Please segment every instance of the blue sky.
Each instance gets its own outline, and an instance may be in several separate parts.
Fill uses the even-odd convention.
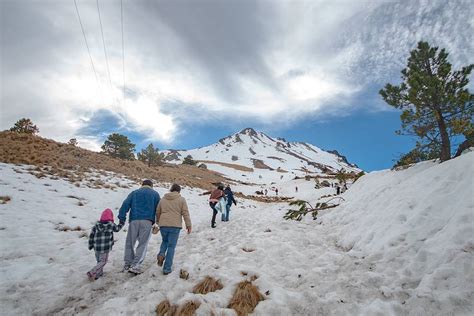
[[[64,142],[75,136],[83,148],[98,150],[108,134],[115,132],[126,134],[136,143],[138,150],[152,142],[162,148],[187,149],[210,144],[247,126],[292,141],[306,141],[326,149],[336,149],[366,170],[389,168],[400,154],[409,150],[414,140],[394,135],[399,127],[399,113],[383,103],[377,91],[387,83],[396,83],[410,51],[420,39],[447,49],[455,68],[472,63],[474,54],[472,12],[471,0],[329,1],[272,1],[262,0],[222,1],[215,0],[135,1],[123,0],[123,24],[120,1],[99,0],[100,22],[96,0],[76,0],[71,2],[58,0],[44,1],[0,1],[1,25],[0,30],[1,58],[0,129],[8,129],[20,117],[30,117],[39,127],[41,136]]]

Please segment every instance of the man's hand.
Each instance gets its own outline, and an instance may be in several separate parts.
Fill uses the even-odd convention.
[[[187,232],[189,235],[192,231],[192,227],[187,227]]]
[[[125,221],[121,220],[120,219],[119,224],[123,226],[125,223]]]

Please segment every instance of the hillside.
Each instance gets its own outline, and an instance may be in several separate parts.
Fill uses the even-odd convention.
[[[228,306],[238,282],[249,279],[258,287],[264,298],[255,308],[254,315],[471,315],[473,310],[474,256],[474,203],[472,194],[474,173],[474,153],[468,153],[445,163],[425,162],[401,171],[388,170],[370,173],[359,180],[343,195],[345,202],[338,207],[322,212],[316,222],[307,217],[302,222],[286,221],[282,218],[288,207],[282,204],[264,204],[249,200],[239,200],[228,223],[219,222],[216,230],[209,227],[210,213],[206,198],[200,195],[201,190],[186,187],[181,194],[187,199],[193,224],[193,233],[189,235],[182,232],[176,251],[174,271],[168,276],[162,275],[154,260],[162,238],[153,234],[145,264],[146,272],[135,277],[120,272],[127,227],[115,235],[116,242],[103,278],[90,284],[84,273],[95,263],[93,254],[87,250],[87,234],[103,209],[109,207],[116,211],[131,188],[92,189],[82,184],[78,186],[62,179],[38,178],[27,173],[27,167],[0,163],[2,194],[11,198],[1,205],[0,250],[2,265],[0,269],[0,299],[3,315],[36,314],[40,315],[59,314],[136,314],[153,315],[157,305],[165,299],[178,306],[192,300],[199,303],[197,315],[236,315]],[[193,287],[207,275],[221,280],[223,289],[205,295],[192,293]],[[330,188],[317,189],[301,185],[298,194],[312,201],[329,193]],[[111,176],[111,182],[119,182],[136,189],[132,182]],[[188,280],[178,278],[180,269],[188,271],[190,276]],[[169,189],[158,184],[157,189],[162,195]],[[103,179],[99,171],[96,176]]]
[[[246,128],[240,132],[224,138],[211,145],[191,150],[171,150],[165,151],[165,160],[172,163],[181,163],[186,155],[191,155],[194,160],[204,162],[209,169],[217,171],[231,178],[247,181],[254,183],[283,182],[298,177],[309,175],[331,175],[343,168],[347,173],[352,172],[356,173],[362,171],[357,166],[348,162],[346,158],[335,151],[327,152],[311,144],[300,142],[289,142],[280,138],[272,138],[264,133],[255,131],[251,128]]]
[[[5,131],[0,133],[0,162],[12,164],[26,164],[38,167],[29,170],[38,177],[66,178],[72,183],[80,183],[92,171],[99,170],[103,172],[107,171],[123,175],[137,183],[146,178],[150,178],[160,182],[167,183],[178,182],[183,185],[207,189],[212,188],[216,182],[230,182],[218,173],[193,166],[170,164],[151,168],[139,161],[128,161],[112,158],[103,154],[36,136]],[[91,187],[100,187],[106,184],[90,178],[87,185]],[[114,187],[113,182],[106,185]]]

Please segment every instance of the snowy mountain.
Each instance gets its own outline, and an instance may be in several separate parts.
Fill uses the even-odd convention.
[[[361,172],[357,166],[348,162],[346,158],[335,151],[325,151],[311,144],[300,142],[289,142],[281,138],[273,138],[262,132],[258,132],[251,128],[247,128],[237,133],[221,139],[217,142],[208,146],[189,150],[172,150],[164,151],[166,162],[181,163],[187,155],[191,155],[193,159],[205,163],[209,169],[220,172],[233,179],[242,179],[242,174],[249,180],[258,183],[258,179],[264,179],[288,180],[297,176],[327,174],[331,174],[343,168],[346,172]]]

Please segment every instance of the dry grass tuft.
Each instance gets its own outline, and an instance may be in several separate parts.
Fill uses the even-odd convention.
[[[175,316],[177,310],[177,306],[170,303],[168,299],[166,299],[164,300],[158,304],[155,310],[156,314],[156,316]]]
[[[220,280],[217,280],[212,277],[208,276],[206,276],[203,281],[202,281],[196,285],[193,289],[193,293],[198,294],[206,294],[210,292],[214,292],[223,288],[223,286]]]
[[[180,273],[179,277],[182,279],[187,280],[189,279],[189,272],[185,271],[187,270],[182,269],[181,268]]]
[[[55,229],[59,231],[67,232],[70,231],[74,231],[83,232],[84,230],[83,228],[79,226],[73,227],[73,228],[67,225],[59,224],[58,224]]]
[[[231,308],[235,310],[238,316],[242,316],[247,315],[253,311],[259,302],[265,299],[264,294],[260,293],[259,289],[255,286],[249,281],[243,281],[238,283],[236,289],[230,302],[227,308]]]
[[[251,275],[249,279],[250,281],[251,282],[252,282],[258,279],[258,276],[256,275],[252,275],[252,277]]]
[[[0,204],[5,204],[9,202],[10,200],[11,202],[11,197],[9,196],[0,196]]]
[[[188,301],[181,305],[176,312],[175,316],[190,316],[195,315],[195,311],[198,309],[201,304],[200,302],[196,301]]]
[[[251,252],[253,252],[256,250],[252,248],[243,247],[242,250],[245,252],[249,252],[247,253]]]

